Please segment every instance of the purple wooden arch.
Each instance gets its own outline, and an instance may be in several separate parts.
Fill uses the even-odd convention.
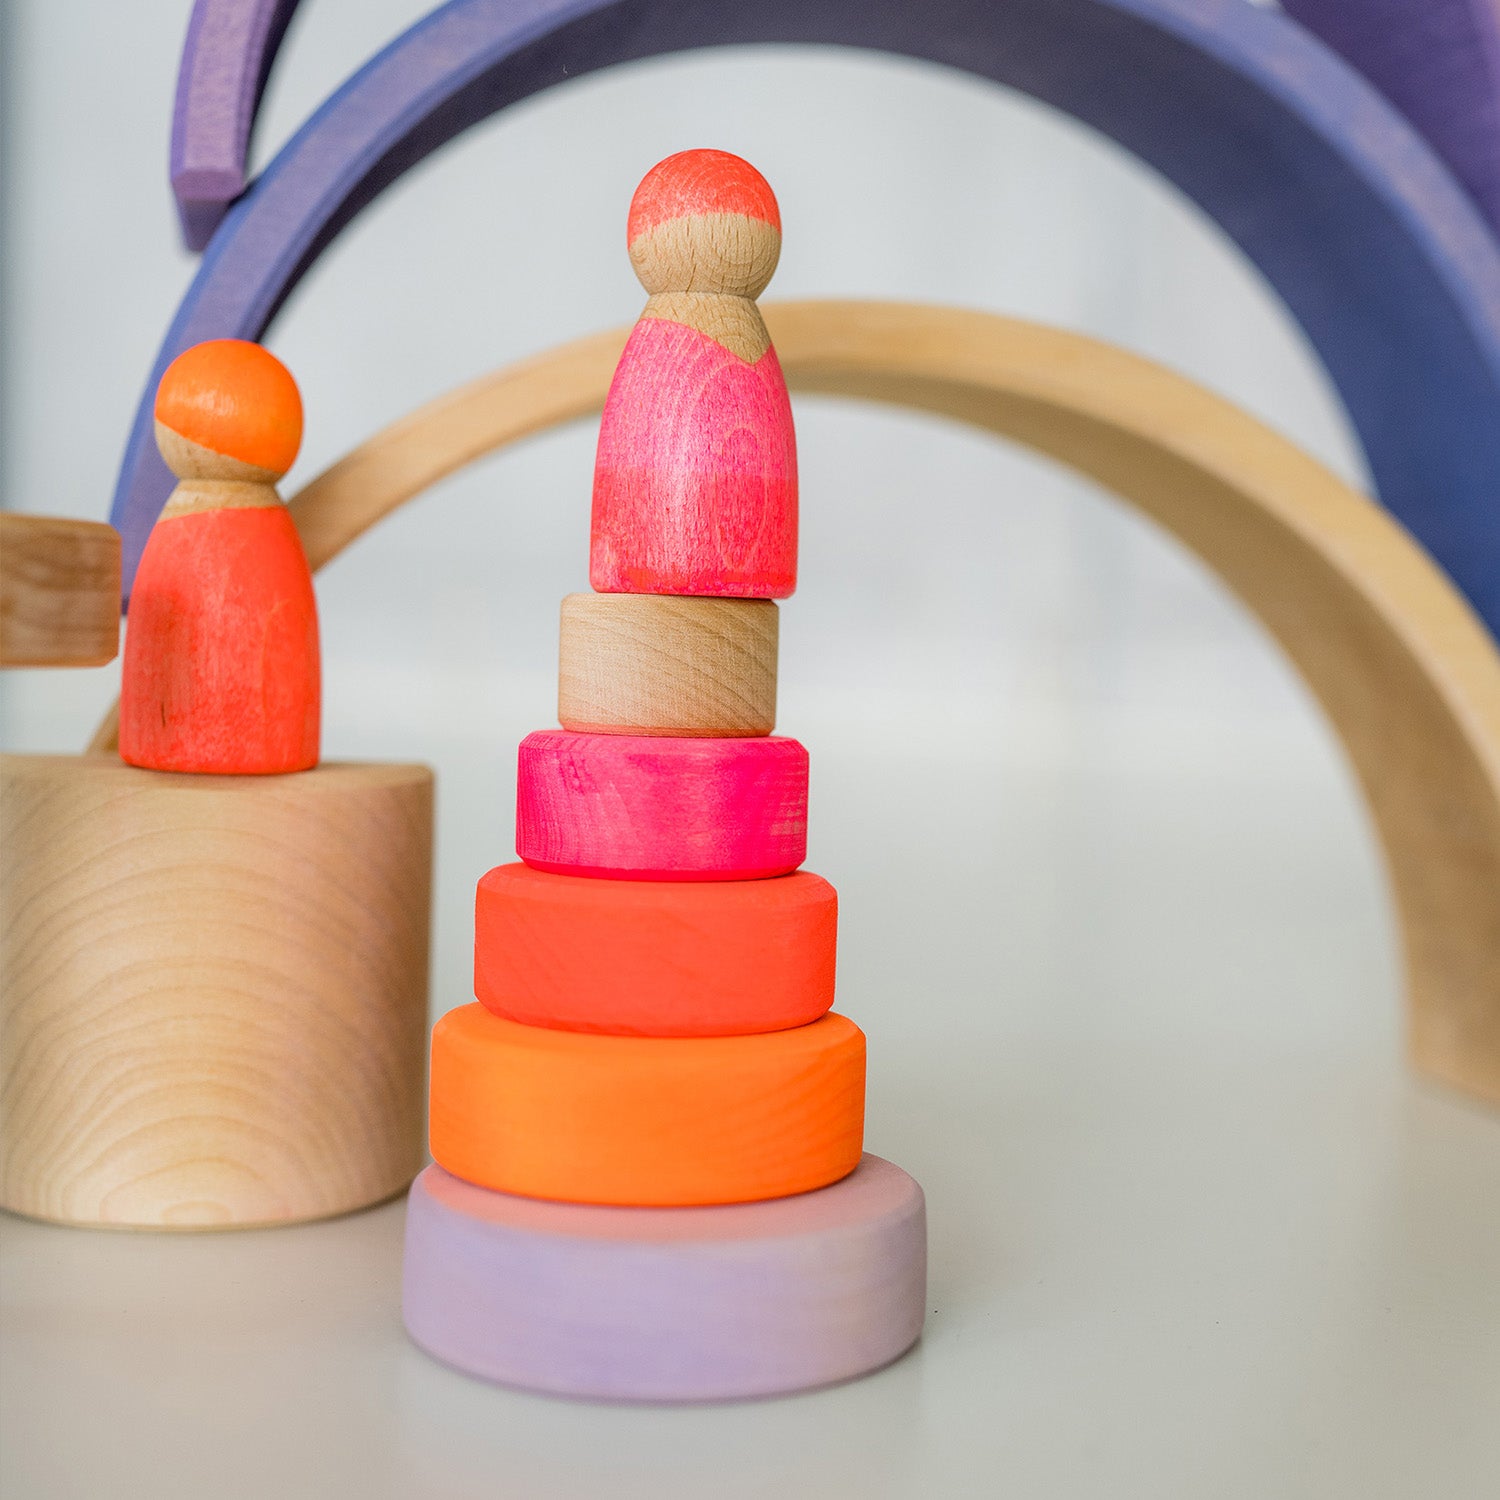
[[[918,8],[903,0],[699,0],[450,0],[375,57],[314,115],[221,225],[156,359],[125,458],[112,517],[124,536],[128,578],[171,481],[152,444],[151,397],[162,368],[180,350],[206,337],[260,337],[301,276],[357,213],[396,178],[465,128],[552,84],[614,63],[702,46],[773,41],[854,45],[931,60],[1021,89],[1091,124],[1156,166],[1216,219],[1271,281],[1318,348],[1360,432],[1380,494],[1500,632],[1500,252],[1472,203],[1419,136],[1375,90],[1288,18],[1230,0],[928,0]]]
[[[1493,228],[1500,233],[1500,0],[1281,0],[1282,7],[1356,66],[1390,98],[1438,150],[1479,205]]]
[[[250,138],[267,77],[299,0],[195,0],[178,73],[170,152],[170,177],[185,242],[191,250],[203,250],[231,202],[246,188]]]

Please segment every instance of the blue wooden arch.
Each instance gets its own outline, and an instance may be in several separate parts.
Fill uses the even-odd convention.
[[[352,218],[394,180],[465,128],[563,79],[622,62],[701,46],[774,42],[851,45],[931,60],[1020,89],[1090,124],[1155,166],[1219,222],[1273,284],[1320,353],[1360,434],[1381,499],[1432,552],[1500,635],[1500,253],[1473,204],[1421,138],[1372,86],[1289,19],[1236,0],[888,0],[590,0],[450,0],[377,55],[318,110],[223,221],[169,330],[142,396],[111,513],[124,537],[127,581],[172,481],[152,444],[151,397],[164,366],[184,348],[207,337],[260,337],[301,276]]]

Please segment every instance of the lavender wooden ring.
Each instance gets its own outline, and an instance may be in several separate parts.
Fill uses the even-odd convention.
[[[691,1402],[775,1395],[852,1378],[890,1362],[916,1342],[923,1324],[926,1274],[925,1206],[920,1186],[897,1166],[867,1153],[852,1176],[819,1191],[757,1204],[681,1209],[597,1208],[532,1200],[481,1190],[432,1165],[415,1180],[408,1203],[403,1298],[404,1321],[412,1339],[432,1356],[469,1374],[510,1385],[567,1396],[636,1401]]]
[[[517,854],[531,867],[552,873],[634,880],[748,880],[783,875],[796,869],[805,858],[809,759],[806,749],[794,739],[771,737],[729,739],[642,737],[542,731],[523,739],[518,755]]]

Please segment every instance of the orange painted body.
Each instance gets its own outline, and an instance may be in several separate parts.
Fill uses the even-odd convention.
[[[305,770],[319,762],[320,672],[316,606],[308,564],[290,514],[280,504],[189,513],[159,521],[147,543],[136,579],[126,633],[121,701],[120,753],[128,763],[159,770],[228,774],[265,774]]]
[[[526,1026],[501,1019],[476,1003],[447,1012],[433,1031],[430,1091],[430,1150],[448,1172],[479,1186],[525,1196],[583,1203],[664,1206],[745,1202],[792,1195],[827,1185],[853,1172],[862,1152],[866,1039],[848,1019],[832,1013],[805,1027],[750,1036],[681,1039],[604,1036]]]

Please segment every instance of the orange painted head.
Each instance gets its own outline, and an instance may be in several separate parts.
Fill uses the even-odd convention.
[[[235,338],[202,342],[179,355],[163,374],[155,401],[156,423],[198,447],[279,476],[290,468],[300,447],[303,423],[301,398],[294,380],[283,364],[261,345]]]
[[[647,172],[632,198],[627,227],[627,243],[636,273],[649,293],[699,291],[754,297],[765,288],[779,257],[781,222],[776,198],[764,177],[741,157],[713,149],[696,149],[669,156]]]

